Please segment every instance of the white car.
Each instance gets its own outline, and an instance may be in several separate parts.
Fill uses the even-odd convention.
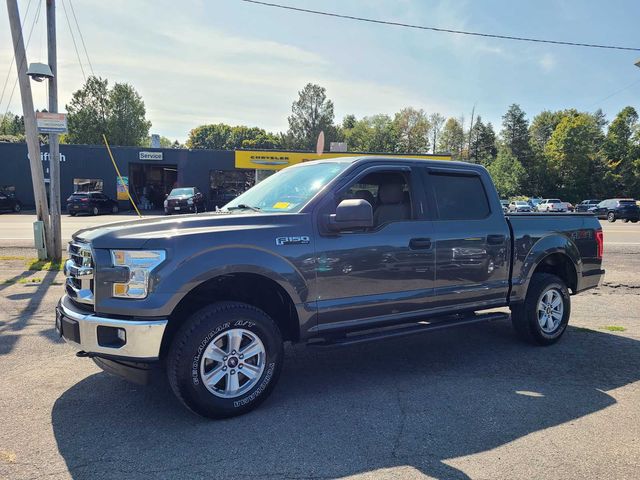
[[[540,212],[567,212],[568,210],[567,204],[558,199],[544,199],[538,204],[537,209]]]

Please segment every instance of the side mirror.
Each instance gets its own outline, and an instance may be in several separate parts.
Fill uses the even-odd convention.
[[[365,200],[361,199],[347,199],[340,202],[336,209],[336,213],[329,215],[329,221],[328,226],[330,230],[337,231],[348,230],[358,228],[369,228],[373,227],[373,210],[371,204]]]

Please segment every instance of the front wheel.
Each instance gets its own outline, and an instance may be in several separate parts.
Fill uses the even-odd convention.
[[[568,290],[563,280],[554,275],[545,273],[535,273],[532,278],[524,302],[511,308],[511,316],[513,325],[516,332],[521,339],[530,343],[541,345],[550,345],[558,341],[566,329],[570,315],[570,298]]]
[[[99,214],[99,210],[98,207],[93,207],[92,212],[93,215],[96,216]]]
[[[616,221],[615,213],[611,212],[609,214],[608,212],[607,218],[608,222],[612,223]]]
[[[185,406],[196,413],[209,418],[224,418],[244,414],[255,408],[268,397],[277,382],[283,364],[283,342],[280,331],[272,319],[262,311],[250,305],[236,302],[218,302],[206,307],[189,317],[173,339],[166,361],[167,376],[173,392]]]

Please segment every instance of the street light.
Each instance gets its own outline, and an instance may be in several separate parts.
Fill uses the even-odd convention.
[[[31,77],[34,81],[41,82],[47,79],[53,78],[54,76],[50,67],[48,64],[40,63],[31,63],[27,71],[27,75]]]

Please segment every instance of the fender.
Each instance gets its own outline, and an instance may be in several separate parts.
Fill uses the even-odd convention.
[[[509,299],[509,303],[523,301],[526,295],[533,274],[538,266],[544,259],[550,255],[558,253],[566,255],[572,262],[576,270],[577,277],[580,278],[582,274],[582,261],[578,248],[570,238],[561,234],[554,233],[543,237],[539,239],[529,248],[529,244],[535,239],[527,235],[514,240],[513,269],[512,286]]]

